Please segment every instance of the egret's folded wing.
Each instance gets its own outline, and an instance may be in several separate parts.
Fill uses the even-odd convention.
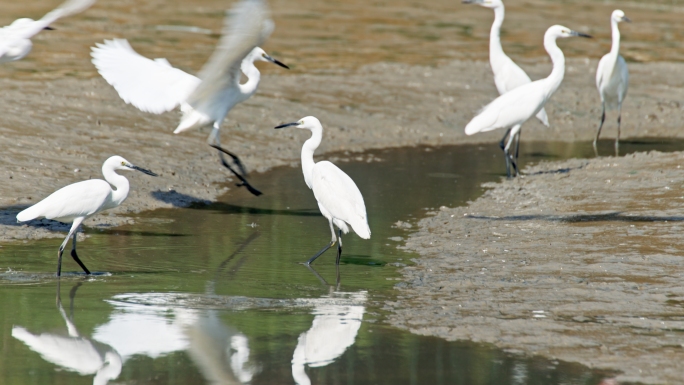
[[[239,82],[241,62],[250,51],[263,43],[273,29],[273,23],[270,19],[270,14],[267,4],[262,0],[243,0],[234,7],[225,18],[222,36],[214,52],[199,74],[202,82],[190,96],[188,102],[194,109],[211,117],[216,116],[216,111],[222,108],[221,98],[216,97],[227,89]]]
[[[357,234],[364,239],[370,238],[370,230],[367,223],[367,217],[365,205],[362,194],[352,179],[335,165],[327,161],[317,162],[313,171],[312,180],[312,189],[317,200],[323,206],[335,217],[349,223]]]
[[[93,47],[91,52],[92,60],[98,71],[109,84],[113,86],[123,100],[143,111],[158,114],[171,110],[186,100],[199,84],[200,80],[196,77],[173,67],[164,59],[158,59],[152,60],[142,56],[133,50],[126,39],[113,39]]]
[[[22,24],[20,28],[12,31],[15,38],[22,39],[26,39],[30,38],[49,26],[58,19],[79,13],[90,7],[97,0],[67,0],[59,6],[44,16],[44,17],[29,24]]]

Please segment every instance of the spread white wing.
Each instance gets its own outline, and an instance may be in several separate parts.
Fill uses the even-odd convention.
[[[188,97],[197,87],[200,83],[199,78],[171,66],[167,59],[159,59],[151,60],[135,52],[126,39],[105,40],[104,44],[99,43],[91,49],[92,62],[106,81],[115,88],[121,98],[126,102],[145,112],[158,114],[169,111],[186,101]]]
[[[238,92],[241,62],[254,48],[262,44],[271,32],[273,28],[273,23],[270,19],[269,11],[265,2],[261,0],[243,0],[234,7],[224,20],[224,25],[221,38],[214,52],[199,74],[202,82],[189,97],[188,102],[194,110],[211,118],[215,121],[222,120],[232,105],[225,103],[226,93],[231,92],[231,88]]]
[[[340,219],[349,224],[360,237],[366,239],[370,239],[370,231],[367,220],[366,210],[363,198],[358,188],[352,179],[335,165],[327,161],[322,161],[315,164],[312,174],[312,189],[318,202],[330,212],[334,218]]]

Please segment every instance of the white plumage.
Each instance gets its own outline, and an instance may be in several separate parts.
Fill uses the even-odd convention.
[[[627,66],[623,57],[619,54],[620,34],[618,27],[618,23],[623,21],[630,22],[622,10],[615,10],[611,15],[612,42],[611,51],[602,57],[599,63],[596,75],[596,85],[599,92],[602,104],[602,113],[601,120],[593,145],[596,154],[598,155],[597,144],[605,118],[605,113],[606,109],[618,109],[617,132],[615,147],[616,157],[619,153],[619,143],[621,119],[621,107],[628,91],[629,75]]]
[[[490,31],[490,63],[494,75],[494,79],[498,92],[502,95],[520,86],[531,82],[530,78],[521,67],[520,67],[509,57],[503,51],[500,38],[500,31],[505,15],[505,8],[502,0],[464,0],[464,3],[470,3],[477,4],[484,7],[493,9],[495,14],[495,18]],[[549,127],[548,117],[544,107],[535,115],[545,126]]]
[[[34,20],[27,18],[18,19],[8,26],[0,28],[0,63],[19,60],[26,56],[32,49],[31,37],[50,26],[54,22],[61,18],[69,16],[83,11],[95,3],[95,0],[68,0],[39,20]]]
[[[92,48],[93,63],[106,81],[113,86],[122,99],[143,111],[159,114],[180,106],[183,114],[181,120],[174,133],[213,124],[213,129],[208,138],[208,143],[219,150],[222,163],[241,180],[254,195],[261,195],[259,191],[251,187],[244,178],[244,168],[236,156],[220,147],[219,126],[232,108],[250,97],[256,92],[260,79],[260,73],[254,64],[255,61],[268,61],[288,69],[287,66],[269,56],[259,47],[273,31],[273,25],[268,8],[264,0],[241,0],[225,18],[221,38],[214,52],[197,77],[172,67],[166,59],[148,59],[135,52],[125,39],[108,40]],[[229,154],[243,173],[237,173],[223,158],[223,153]],[[239,84],[242,73],[248,78],[247,83]]]
[[[553,63],[553,70],[547,78],[541,79],[514,89],[500,96],[485,107],[469,122],[465,129],[467,135],[503,128],[510,129],[510,136],[507,144],[504,149],[508,175],[510,176],[510,163],[517,174],[517,167],[516,160],[509,151],[513,141],[519,132],[522,124],[540,111],[560,85],[564,77],[565,63],[564,56],[556,43],[556,39],[574,36],[591,37],[574,31],[562,26],[554,25],[547,30],[544,37],[544,45]]]
[[[324,217],[328,218],[332,236],[331,243],[310,259],[307,263],[311,263],[324,252],[338,242],[338,237],[335,233],[333,223],[340,229],[337,260],[338,265],[341,253],[341,233],[348,233],[347,223],[351,226],[355,233],[364,239],[369,239],[371,234],[368,224],[364,201],[360,191],[352,179],[335,165],[328,161],[314,162],[313,157],[314,152],[321,142],[323,129],[319,120],[311,115],[293,123],[277,126],[276,129],[294,126],[312,131],[312,136],[303,145],[301,154],[302,168],[305,181],[308,187],[312,189],[320,210]]]
[[[24,222],[42,217],[66,223],[73,223],[69,233],[59,248],[58,257],[58,268],[57,275],[61,275],[61,259],[63,251],[69,239],[73,235],[73,246],[71,254],[74,259],[83,269],[86,273],[90,273],[78,257],[76,253],[76,232],[81,223],[86,219],[104,210],[119,206],[127,197],[130,188],[128,180],[124,177],[116,173],[116,170],[137,170],[152,176],[157,176],[150,171],[133,165],[120,156],[112,156],[103,163],[102,170],[105,180],[94,179],[75,183],[61,188],[36,204],[20,212],[17,216],[18,222]]]

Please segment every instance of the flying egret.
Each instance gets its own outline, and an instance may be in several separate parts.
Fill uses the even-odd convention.
[[[531,79],[522,69],[505,54],[501,46],[500,31],[504,18],[505,10],[504,3],[500,0],[463,0],[463,3],[470,4],[477,4],[484,7],[493,9],[495,16],[491,29],[490,36],[490,63],[494,76],[494,80],[498,91],[501,95],[524,84],[530,83]],[[545,126],[549,127],[548,117],[544,107],[535,115]],[[500,143],[500,147],[504,150],[504,143],[510,132],[508,129]],[[518,134],[516,145],[516,158],[518,153],[519,147],[520,135]]]
[[[557,38],[565,38],[574,36],[587,37],[591,36],[574,31],[560,25],[556,25],[549,28],[544,35],[544,46],[551,58],[553,65],[552,73],[548,77],[518,87],[500,96],[486,106],[467,125],[464,132],[468,135],[502,128],[511,129],[508,142],[504,148],[506,162],[507,176],[511,176],[510,164],[513,165],[514,170],[518,175],[517,160],[509,151],[513,140],[518,134],[523,123],[539,112],[560,85],[564,77],[565,65],[564,55],[556,43]]]
[[[360,191],[352,179],[335,165],[328,161],[314,162],[313,157],[314,152],[321,142],[323,129],[319,120],[311,115],[301,119],[297,122],[280,125],[274,128],[279,129],[292,126],[302,129],[310,130],[313,134],[303,145],[301,155],[302,168],[306,184],[313,191],[322,215],[328,219],[332,236],[331,242],[307,261],[309,265],[316,259],[335,244],[339,239],[336,264],[339,264],[342,251],[342,233],[349,233],[348,223],[355,233],[364,239],[369,239],[371,234],[368,224],[364,201]],[[339,228],[339,238],[336,235],[333,224]]]
[[[91,6],[96,0],[68,0],[39,20],[34,20],[27,18],[21,18],[16,20],[8,26],[0,28],[0,63],[19,60],[26,56],[32,49],[32,43],[30,39],[44,29],[53,29],[49,26],[57,20],[83,11]]]
[[[213,125],[213,129],[207,140],[209,145],[218,150],[221,163],[232,172],[251,193],[257,196],[262,194],[247,182],[245,169],[237,156],[221,147],[219,129],[228,112],[237,104],[246,100],[256,92],[261,74],[253,62],[262,61],[271,62],[285,68],[289,67],[268,55],[259,47],[273,30],[273,23],[270,19],[267,5],[261,0],[243,0],[235,6],[225,19],[222,36],[212,56],[197,77],[173,67],[163,58],[151,60],[140,55],[133,50],[126,40],[120,39],[109,40],[92,48],[93,63],[106,81],[113,86],[123,100],[143,111],[158,114],[169,111],[179,106],[183,114],[180,123],[173,133],[179,133],[190,129]],[[236,171],[224,158],[224,153],[230,156],[240,172]],[[248,79],[245,84],[239,84],[242,72]]]
[[[632,21],[620,10],[614,10],[611,15],[612,43],[611,51],[607,54],[603,56],[599,63],[596,75],[596,85],[600,95],[602,106],[602,113],[601,120],[593,145],[595,153],[598,157],[597,144],[605,118],[606,107],[613,109],[617,108],[618,112],[617,125],[617,134],[615,142],[615,152],[617,157],[619,154],[619,143],[621,119],[621,107],[628,90],[629,75],[627,66],[623,57],[619,55],[620,35],[618,27],[618,23],[623,21],[628,22]]]
[[[76,253],[77,237],[77,229],[84,220],[102,211],[116,207],[122,204],[129,194],[129,182],[124,176],[117,174],[115,170],[137,170],[152,176],[158,175],[146,169],[135,166],[120,156],[112,156],[103,163],[102,170],[105,180],[93,179],[75,183],[64,187],[32,206],[20,212],[17,216],[18,222],[24,222],[43,217],[65,223],[72,223],[69,233],[59,248],[58,259],[57,276],[61,276],[61,264],[63,251],[69,239],[73,235],[71,255],[87,275],[91,273],[81,261]]]

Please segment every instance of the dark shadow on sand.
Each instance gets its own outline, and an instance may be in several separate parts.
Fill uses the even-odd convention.
[[[466,218],[502,221],[519,221],[542,220],[554,222],[576,223],[589,222],[671,222],[675,222],[684,221],[684,216],[655,216],[633,215],[625,215],[621,212],[610,212],[612,213],[596,214],[560,215],[525,215],[511,216],[495,217],[471,215],[466,216]]]

